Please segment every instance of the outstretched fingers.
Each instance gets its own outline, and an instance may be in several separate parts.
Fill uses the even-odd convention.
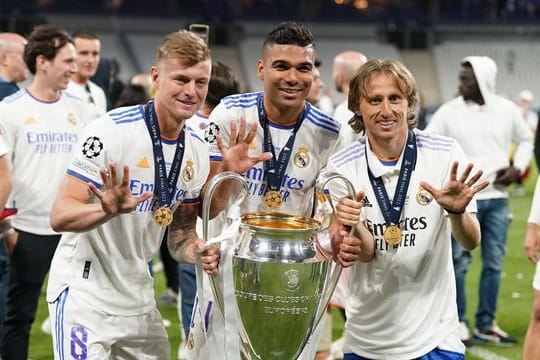
[[[231,121],[230,124],[230,130],[229,147],[232,147],[236,145],[238,136],[238,126],[236,122],[237,121]],[[218,140],[218,146],[219,144],[219,138]],[[221,135],[218,135],[218,139],[220,136]]]
[[[462,183],[466,183],[469,176],[472,170],[473,166],[474,165],[470,163],[466,166],[465,170],[462,173],[459,181]],[[455,164],[457,169],[457,162],[454,162],[453,166]]]
[[[258,124],[257,122],[253,122],[247,135],[246,140],[247,143],[251,143],[257,134],[257,130]],[[241,119],[245,122],[245,118]]]
[[[121,185],[123,187],[129,187],[130,176],[129,167],[126,165],[124,165],[123,168],[123,173]]]

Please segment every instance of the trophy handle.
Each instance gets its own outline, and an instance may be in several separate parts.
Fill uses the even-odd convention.
[[[344,176],[335,172],[325,172],[318,177],[316,184],[316,204],[315,208],[319,207],[319,201],[323,202],[327,200],[323,192],[327,183],[333,180],[338,179],[342,180],[345,184],[347,188],[348,194],[352,199],[356,199],[356,192],[352,183]],[[319,308],[316,316],[314,329],[316,328],[323,317],[324,313],[339,280],[343,268],[339,263],[335,263],[335,267],[330,276],[330,281],[325,283],[325,288],[323,291],[323,301],[320,303],[324,305]],[[354,227],[352,227],[348,236],[354,236]],[[330,222],[326,219],[321,219],[328,221],[328,226],[327,226],[321,230],[327,230]]]
[[[202,212],[203,240],[208,244],[208,226],[209,226],[211,203],[213,195],[219,184],[226,180],[237,180],[242,186],[242,191],[240,195],[233,205],[234,207],[238,208],[249,195],[249,191],[247,183],[244,177],[234,172],[227,171],[218,174],[212,178],[208,186],[203,201]],[[224,302],[222,294],[220,292],[213,275],[210,279],[211,288],[220,309],[224,313]],[[198,252],[197,261],[200,261],[200,254]]]

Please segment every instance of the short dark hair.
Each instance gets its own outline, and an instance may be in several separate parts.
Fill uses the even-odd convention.
[[[35,76],[36,70],[36,58],[41,55],[48,60],[53,60],[61,49],[67,44],[69,43],[73,44],[73,40],[65,30],[59,27],[52,25],[38,25],[34,29],[27,39],[27,43],[24,52],[24,60],[30,72]]]
[[[311,30],[305,25],[294,22],[283,22],[278,25],[278,27],[271,31],[267,36],[263,44],[263,48],[276,44],[283,45],[296,45],[301,47],[305,47],[310,45],[314,46],[314,39]]]
[[[231,68],[227,65],[218,61],[212,62],[212,70],[208,88],[207,96],[205,102],[208,107],[212,110],[218,105],[221,99],[229,95],[235,94],[240,92],[239,84],[235,77]]]
[[[127,84],[123,89],[119,96],[117,101],[114,107],[121,107],[147,103],[150,99],[149,94],[148,96],[146,89],[142,85],[132,84]]]
[[[87,31],[77,31],[72,34],[72,37],[74,40],[78,38],[92,40],[99,40],[98,36],[95,33]]]

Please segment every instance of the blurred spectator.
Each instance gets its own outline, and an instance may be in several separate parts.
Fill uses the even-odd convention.
[[[524,118],[527,124],[534,133],[536,133],[538,122],[538,114],[533,108],[534,101],[534,97],[533,93],[529,90],[522,90],[518,96],[517,103],[521,110]]]
[[[143,87],[150,98],[154,98],[153,84],[152,79],[149,73],[140,73],[133,76],[132,76],[129,82],[130,84],[135,85],[139,85]]]
[[[102,89],[105,93],[107,95],[109,88],[111,73],[110,67],[111,67],[110,61],[108,58],[101,56],[98,65],[96,72],[90,79],[92,81]],[[107,105],[110,107],[110,104]],[[108,101],[108,95],[107,98]]]
[[[72,75],[67,90],[85,101],[93,113],[89,116],[96,118],[106,113],[107,109],[107,102],[105,93],[100,87],[90,80],[96,73],[100,61],[101,43],[95,34],[88,32],[77,32],[72,35],[77,55],[76,60],[77,68],[77,72]]]
[[[147,103],[151,99],[144,87],[140,85],[129,84],[125,85],[114,107],[119,107],[128,106]]]
[[[110,65],[110,81],[108,91],[107,90],[109,108],[111,108],[118,102],[120,94],[121,94],[124,87],[124,83],[119,77],[121,69],[119,64],[117,60],[113,58],[109,59]]]
[[[23,58],[24,48],[27,39],[16,33],[0,33],[0,100],[20,90],[17,83],[25,81],[30,74]],[[8,231],[11,226],[9,220],[0,218],[0,355],[1,353],[1,343],[3,336],[4,323],[6,311],[6,303],[9,284],[9,258],[4,245],[4,237],[8,243],[11,237],[15,237],[14,231]],[[4,206],[11,189],[11,176],[9,173],[9,159],[7,153],[7,148],[1,138],[0,141],[0,209],[3,213]]]
[[[346,145],[351,143],[364,135],[355,133],[349,124],[349,120],[355,115],[349,110],[348,105],[349,83],[355,73],[367,60],[366,56],[360,52],[351,50],[342,52],[336,55],[333,62],[333,78],[335,85],[337,91],[343,94],[345,100],[336,106],[333,116],[341,125],[341,131],[342,137]]]
[[[533,110],[534,94],[529,90],[522,90],[519,95],[516,101],[517,104],[521,110],[521,112],[525,121],[533,133],[536,134],[537,127],[538,123],[538,116],[537,112]],[[529,176],[530,169],[528,166],[527,169],[521,174],[519,179],[516,183],[513,194],[517,196],[524,196],[526,193],[523,183]]]
[[[24,47],[26,43],[25,38],[18,34],[14,33],[0,33],[0,100],[7,96],[12,94],[19,90],[17,83],[24,81],[28,78],[29,72],[23,58]]]

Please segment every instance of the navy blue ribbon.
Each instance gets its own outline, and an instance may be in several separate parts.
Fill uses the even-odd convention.
[[[154,192],[160,206],[170,207],[179,176],[184,153],[185,141],[185,125],[183,128],[178,139],[174,156],[169,175],[167,176],[165,160],[164,158],[160,132],[154,105],[154,101],[150,99],[145,108],[145,122],[149,132],[152,141],[155,172],[155,179]]]
[[[263,145],[263,152],[272,152],[272,158],[264,162],[264,173],[267,180],[267,185],[266,192],[271,191],[278,191],[281,186],[281,182],[285,173],[291,154],[297,132],[306,117],[307,112],[306,108],[304,108],[297,121],[294,129],[286,144],[281,151],[279,157],[276,162],[275,151],[269,129],[267,116],[264,107],[262,94],[257,98],[258,104],[259,122],[264,132]]]
[[[367,165],[370,182],[387,225],[399,225],[400,218],[405,201],[412,174],[416,164],[417,152],[415,135],[413,131],[409,130],[405,149],[396,188],[392,201],[391,203],[383,182],[382,177],[375,178],[369,167],[369,162]],[[367,152],[366,150],[366,162],[368,161]]]

